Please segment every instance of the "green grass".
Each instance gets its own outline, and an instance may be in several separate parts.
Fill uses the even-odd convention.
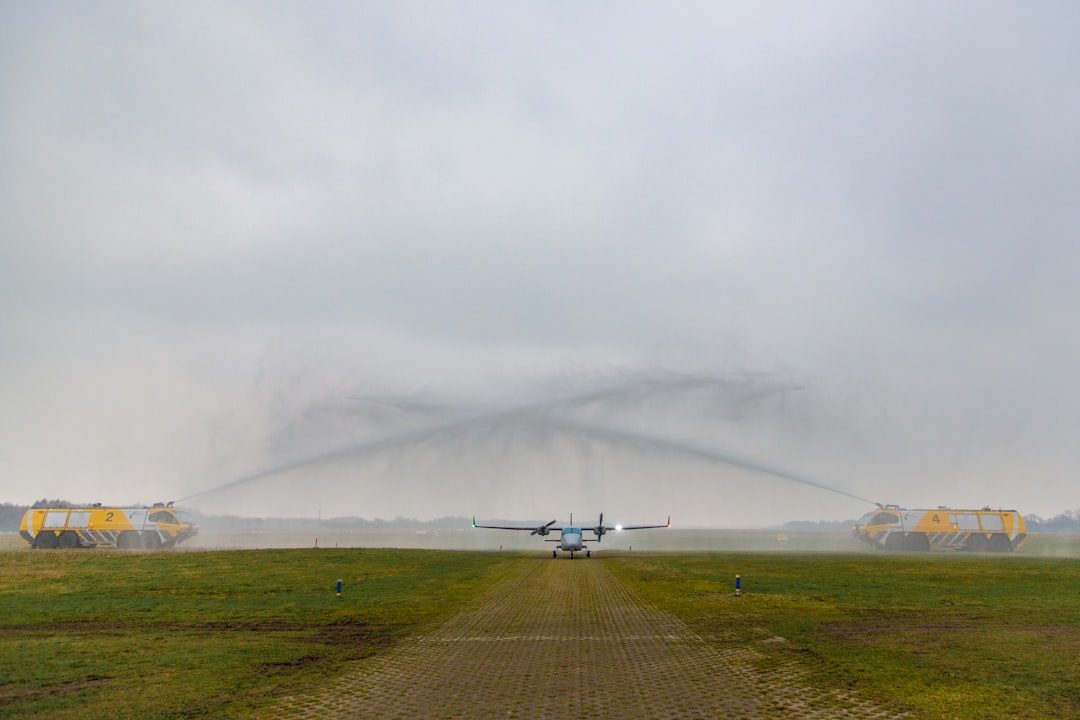
[[[706,553],[693,555],[627,555],[607,560],[614,571],[650,602],[681,617],[708,641],[718,646],[751,642],[762,652],[761,666],[794,657],[812,672],[816,682],[828,687],[853,687],[894,707],[904,707],[928,718],[1080,718],[1080,560],[938,553],[919,555],[875,553],[845,554]],[[734,596],[734,575],[741,575],[742,596]],[[779,636],[787,642],[761,642]]]
[[[358,549],[251,550],[199,552],[35,551],[0,551],[0,717],[94,720],[141,716],[160,718],[241,717],[278,695],[297,693],[341,672],[348,662],[382,652],[448,616],[537,554]],[[681,617],[708,642],[721,649],[750,643],[761,652],[760,670],[782,662],[799,662],[823,688],[850,688],[923,718],[1080,718],[1080,559],[1016,555],[738,552],[605,552],[586,562],[604,562],[648,601]],[[734,597],[734,575],[742,576],[743,596]],[[334,595],[337,578],[343,579],[343,598]]]
[[[186,718],[237,716],[270,696],[299,689],[337,672],[343,663],[382,651],[404,637],[445,618],[511,568],[509,555],[401,550],[277,550],[175,553],[132,553],[101,551],[29,551],[0,553],[0,717],[92,719],[126,717]],[[344,581],[342,599],[336,596],[337,579]]]

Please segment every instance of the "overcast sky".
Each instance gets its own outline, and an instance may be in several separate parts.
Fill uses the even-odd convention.
[[[613,521],[732,526],[857,517],[875,500],[912,506],[1005,506],[1046,516],[1080,507],[1080,333],[1075,311],[1080,307],[1080,9],[1072,2],[578,3],[0,2],[0,501],[26,503],[42,497],[124,504],[184,498],[203,512],[432,518],[448,515],[535,519],[604,512]]]

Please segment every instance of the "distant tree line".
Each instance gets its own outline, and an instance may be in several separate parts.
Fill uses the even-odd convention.
[[[367,531],[390,530],[424,530],[429,531],[463,529],[470,526],[470,519],[462,517],[447,517],[426,521],[399,517],[392,520],[374,519],[367,519],[356,517],[311,518],[245,517],[220,515],[214,516],[203,516],[192,512],[193,517],[203,531],[218,532],[254,531],[261,532],[283,532],[324,529],[331,530],[356,530]]]
[[[315,528],[369,530],[448,530],[468,527],[470,520],[463,517],[445,517],[430,521],[422,521],[400,517],[390,520],[343,517],[321,519],[303,518],[270,518],[227,516],[202,516],[192,513],[205,531],[282,531],[311,529]],[[1048,519],[1033,514],[1025,516],[1028,533],[1080,534],[1080,510],[1070,510]],[[21,520],[27,509],[43,507],[79,507],[85,504],[43,498],[29,506],[6,503],[0,504],[0,532],[18,532]],[[782,524],[779,529],[791,531],[833,531],[849,529],[856,521],[794,521]]]
[[[358,518],[354,517],[314,518],[244,517],[225,515],[203,515],[192,512],[193,519],[206,531],[216,532],[255,531],[268,532],[272,531],[283,532],[325,528],[339,530],[426,530],[431,531],[467,528],[471,522],[466,517],[447,517],[426,521],[399,517],[392,520]],[[41,499],[28,506],[8,503],[0,504],[0,532],[18,532],[22,519],[27,509],[46,507],[82,507],[88,504],[55,499]]]
[[[778,528],[785,531],[833,531],[850,530],[856,521],[854,520],[847,520],[845,521],[788,521]]]
[[[1028,533],[1067,534],[1080,534],[1080,511],[1066,511],[1048,520],[1033,514],[1024,516]],[[849,529],[855,524],[855,520],[847,521],[793,521],[782,524],[779,529],[789,531],[832,531]]]
[[[23,515],[27,507],[5,503],[0,505],[0,532],[17,532]]]
[[[79,507],[79,504],[57,499],[42,498],[36,501],[30,506],[7,503],[0,504],[0,532],[18,532],[22,518],[27,509],[46,507]]]
[[[1025,516],[1026,527],[1029,533],[1050,533],[1073,534],[1080,533],[1080,510],[1076,511],[1067,511],[1049,519],[1044,519],[1034,514]]]
[[[1033,514],[1024,516],[1025,523],[1029,534],[1034,533],[1080,534],[1080,511],[1066,511],[1048,520]],[[855,524],[855,520],[847,521],[792,521],[783,524],[780,529],[790,531],[821,531],[849,529]]]

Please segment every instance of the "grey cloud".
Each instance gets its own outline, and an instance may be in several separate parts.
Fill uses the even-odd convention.
[[[125,374],[154,384],[207,389],[196,403],[171,399],[152,434],[172,484],[187,472],[244,475],[275,459],[265,440],[335,391],[349,392],[349,374],[362,375],[372,391],[406,395],[426,386],[451,385],[470,403],[494,371],[527,384],[574,367],[587,375],[606,363],[704,374],[745,369],[791,379],[810,399],[749,423],[768,443],[740,430],[735,442],[806,475],[875,475],[870,484],[922,494],[946,479],[973,495],[986,486],[1006,495],[1013,475],[1065,477],[1076,458],[1064,445],[1080,401],[1070,372],[1080,355],[1071,327],[1077,266],[1078,98],[1073,79],[1076,10],[1067,5],[893,3],[754,7],[706,3],[545,6],[320,3],[156,6],[120,3],[3,6],[0,10],[0,334],[6,374],[55,363],[58,374],[103,377],[124,411],[94,432],[110,474],[145,467],[118,449],[131,417],[145,417],[145,403],[112,382]],[[73,407],[36,371],[34,422],[20,429],[17,406],[3,420],[26,448],[65,440],[44,418],[57,407],[89,421],[102,398],[88,388]],[[300,373],[257,372],[254,358],[277,338],[303,358]],[[1069,501],[1059,482],[1048,480],[1031,502]],[[291,382],[285,404],[270,408],[260,387]],[[17,472],[50,481],[21,452]],[[184,362],[164,362],[160,348],[184,348]],[[671,421],[691,427],[694,415],[681,407]],[[185,444],[199,447],[180,470]]]

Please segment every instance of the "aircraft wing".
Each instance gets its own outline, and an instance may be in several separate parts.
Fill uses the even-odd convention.
[[[546,524],[538,526],[514,526],[488,525],[478,524],[474,516],[472,523],[472,528],[479,528],[509,530],[529,531],[533,534],[546,535],[551,531],[562,531],[562,527],[555,526],[556,520],[553,520]]]
[[[548,523],[538,526],[525,526],[519,525],[511,526],[478,524],[473,516],[472,527],[479,528],[507,530],[528,531],[534,535],[546,536],[552,531],[560,532],[565,528],[554,525],[558,520],[553,520]],[[608,526],[603,524],[603,516],[601,512],[599,525],[593,526],[581,526],[582,530],[593,532],[597,538],[596,543],[605,534],[610,531],[663,528],[670,528],[670,515],[666,524],[622,526],[618,525]]]
[[[671,524],[669,516],[666,524],[658,525],[611,526],[604,526],[604,530],[618,530],[616,529],[625,530],[647,529],[660,528],[670,528]]]
[[[615,531],[658,528],[666,528],[670,527],[670,515],[666,524],[660,525],[635,525],[629,526],[617,525],[611,526],[603,524],[603,513],[601,513],[598,524],[592,527],[583,527],[583,530],[591,531],[595,536],[595,540],[586,541],[600,543],[603,536],[611,531]]]
[[[539,529],[535,526],[512,526],[490,525],[479,524],[474,521],[472,525],[473,528],[510,530],[529,531],[535,531]],[[562,531],[562,527],[550,526],[546,526],[547,531],[548,530]],[[664,526],[655,526],[659,528]]]

